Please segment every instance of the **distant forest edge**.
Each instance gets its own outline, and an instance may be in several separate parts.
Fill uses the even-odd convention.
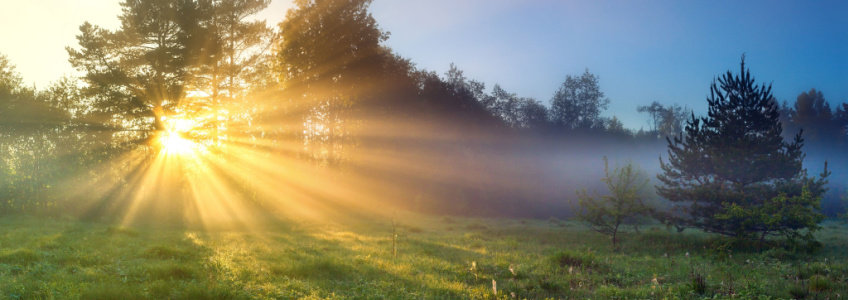
[[[484,83],[466,77],[456,65],[443,75],[420,68],[382,44],[389,36],[368,13],[369,0],[300,1],[276,27],[249,18],[268,6],[269,0],[217,0],[213,1],[127,0],[122,3],[121,27],[114,32],[86,22],[80,26],[77,45],[67,47],[70,63],[83,75],[64,78],[44,88],[27,87],[6,56],[0,58],[0,213],[67,214],[103,218],[168,211],[171,217],[189,216],[205,198],[226,197],[260,210],[285,213],[306,206],[344,210],[365,207],[384,210],[403,208],[422,212],[479,216],[564,217],[571,215],[568,202],[581,189],[602,191],[603,156],[611,158],[611,165],[633,162],[653,178],[659,171],[659,157],[667,158],[667,137],[682,136],[687,119],[695,117],[691,110],[674,103],[633,107],[648,119],[647,128],[627,129],[616,116],[603,116],[611,100],[604,95],[599,77],[587,71],[567,76],[548,104],[508,92],[496,84],[489,91]],[[827,160],[831,172],[821,211],[830,216],[845,210],[841,200],[848,192],[848,103],[830,103],[820,90],[803,91],[793,102],[777,100],[784,137],[788,142],[803,130],[805,165],[815,175]],[[162,155],[168,133],[174,133],[203,149],[201,166]],[[198,184],[199,171],[215,174],[209,182]],[[654,178],[649,200],[659,205],[668,205],[653,192]],[[176,171],[158,164],[174,162]],[[150,172],[168,172],[172,175],[152,176]]]

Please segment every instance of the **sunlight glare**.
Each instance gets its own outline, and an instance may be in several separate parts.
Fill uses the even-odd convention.
[[[195,121],[191,119],[166,119],[167,129],[160,138],[160,142],[162,146],[162,150],[167,154],[184,155],[193,152],[198,144],[186,138],[189,133],[196,125]]]
[[[193,142],[186,139],[182,137],[180,132],[169,132],[162,138],[163,150],[167,152],[167,153],[181,155],[186,154],[192,152],[195,146]]]

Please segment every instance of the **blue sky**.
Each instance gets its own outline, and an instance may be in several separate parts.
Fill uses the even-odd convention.
[[[488,88],[498,83],[508,91],[547,102],[568,74],[579,75],[586,69],[600,77],[601,88],[612,101],[606,115],[617,115],[630,129],[646,125],[647,116],[636,114],[635,107],[653,102],[686,104],[700,114],[706,111],[706,99],[712,79],[729,70],[738,71],[741,54],[745,52],[747,65],[758,80],[773,84],[773,92],[778,99],[793,101],[798,94],[814,87],[822,91],[829,102],[848,102],[848,1],[613,1],[427,0],[377,1],[372,4],[373,14],[383,29],[392,33],[387,45],[424,68],[444,72],[453,61],[470,77],[486,82]]]
[[[748,65],[757,80],[773,84],[773,92],[778,99],[793,101],[798,94],[813,87],[821,90],[831,103],[848,102],[848,1],[649,1],[459,0],[375,0],[370,9],[382,28],[392,33],[387,45],[422,68],[443,73],[453,61],[470,77],[485,82],[490,89],[496,82],[508,91],[547,102],[567,75],[579,75],[586,69],[600,77],[601,88],[612,101],[606,116],[617,115],[630,129],[645,126],[648,117],[635,112],[635,107],[655,101],[687,105],[700,114],[706,111],[706,98],[711,80],[729,69],[737,72],[741,54],[746,52]],[[0,6],[0,52],[9,56],[27,82],[42,87],[63,75],[72,73],[63,47],[74,44],[78,26],[85,20],[112,29],[118,25],[119,0],[32,0],[28,1],[4,1]],[[274,24],[282,20],[292,0],[273,0],[272,5],[259,16]]]

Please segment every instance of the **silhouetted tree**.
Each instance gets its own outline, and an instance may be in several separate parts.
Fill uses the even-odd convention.
[[[521,103],[519,109],[521,123],[523,128],[537,129],[546,127],[549,123],[549,109],[537,100],[530,98],[523,98]]]
[[[651,117],[650,123],[652,131],[655,131],[660,138],[664,137],[675,136],[683,133],[683,129],[688,115],[692,113],[689,109],[682,107],[677,104],[673,104],[666,107],[655,100],[650,106],[637,106],[637,112],[642,113],[648,113]]]
[[[289,110],[290,114],[301,114],[305,128],[304,143],[320,152],[309,154],[316,159],[330,163],[338,163],[346,146],[352,144],[351,130],[356,121],[352,114],[373,99],[370,93],[377,90],[383,80],[385,60],[393,56],[379,44],[388,38],[388,33],[382,31],[368,11],[371,0],[299,0],[296,7],[288,11],[286,18],[279,26],[280,36],[275,59],[275,66],[286,95],[293,107]]]
[[[184,25],[192,38],[187,49],[193,49],[192,58],[198,61],[194,65],[191,87],[193,91],[203,91],[206,96],[194,97],[189,105],[194,106],[194,110],[210,109],[213,117],[206,119],[213,139],[217,141],[220,135],[219,130],[224,129],[226,123],[239,116],[243,119],[249,117],[242,114],[229,115],[221,113],[226,109],[225,104],[245,110],[250,110],[251,104],[247,103],[251,97],[246,97],[252,87],[262,83],[265,78],[272,75],[259,73],[271,71],[262,65],[267,63],[267,55],[272,43],[273,31],[265,25],[265,21],[249,20],[249,18],[267,7],[271,0],[217,0],[198,2],[198,8],[192,11],[198,16],[181,19],[191,21],[200,21],[195,24],[189,23]],[[250,120],[240,120],[246,123]]]
[[[608,107],[610,100],[604,97],[604,93],[600,89],[598,82],[598,77],[590,73],[588,69],[580,76],[574,76],[568,75],[563,83],[551,100],[550,118],[555,126],[562,127],[569,129],[588,128],[599,128],[603,126],[604,120],[599,114]]]
[[[493,87],[492,96],[494,102],[492,112],[494,115],[499,117],[505,121],[509,125],[513,127],[521,127],[521,117],[520,112],[521,100],[516,94],[507,92],[498,85],[497,84]]]
[[[843,103],[837,107],[834,116],[836,122],[839,129],[841,138],[848,144],[848,103]]]
[[[812,89],[808,92],[801,93],[797,98],[794,108],[793,122],[796,127],[806,129],[807,135],[807,140],[816,141],[821,141],[838,139],[840,132],[838,124],[836,124],[830,105],[824,97],[823,92]]]
[[[534,99],[528,98],[520,97],[513,93],[508,93],[496,84],[494,87],[491,95],[474,96],[482,98],[481,102],[489,110],[491,114],[500,118],[508,125],[515,128],[538,128],[547,125],[548,111],[546,107]],[[472,84],[477,82],[472,81]]]
[[[823,93],[815,89],[812,89],[808,92],[802,92],[797,98],[793,106],[788,106],[785,102],[780,110],[782,115],[781,119],[786,129],[795,131],[803,129],[805,133],[806,139],[809,144],[819,148],[827,148],[828,145],[835,146],[840,146],[848,140],[845,129],[848,124],[841,115],[844,115],[845,104],[832,109],[829,102],[825,99]]]
[[[800,132],[790,144],[781,137],[782,129],[778,120],[778,108],[771,96],[771,86],[756,86],[742,58],[740,73],[735,76],[729,71],[711,85],[708,116],[700,118],[692,117],[687,123],[684,136],[668,140],[668,161],[660,161],[663,172],[657,176],[663,185],[657,187],[658,193],[676,205],[670,214],[662,214],[666,221],[679,226],[697,228],[712,232],[744,239],[758,239],[762,245],[767,236],[781,236],[791,240],[802,239],[808,242],[813,242],[813,232],[819,228],[817,224],[823,217],[817,211],[821,197],[826,190],[827,167],[818,179],[808,176],[802,166],[803,154],[801,150],[803,143]]]
[[[192,35],[180,24],[195,24],[200,20],[182,20],[181,17],[197,17],[192,13],[188,13],[196,3],[192,1],[160,0],[127,0],[122,3],[121,28],[112,32],[86,22],[80,28],[81,33],[77,37],[80,49],[67,47],[71,64],[78,70],[85,72],[83,79],[87,86],[86,93],[94,98],[96,106],[110,115],[112,124],[132,130],[165,130],[163,119],[183,98],[190,75],[191,54],[198,53],[186,46]]]
[[[22,79],[15,71],[15,67],[4,54],[0,54],[0,92],[0,96],[2,96],[6,99],[14,92],[19,89],[22,83]]]
[[[625,128],[623,123],[616,116],[612,116],[606,123],[606,128],[607,132],[614,134],[623,135],[630,135],[630,131],[626,128]]]
[[[248,21],[244,19],[264,8],[269,1],[252,0],[248,1],[220,0],[208,1],[153,0],[127,0],[122,3],[121,28],[112,32],[86,22],[82,25],[78,36],[79,48],[66,47],[71,64],[85,74],[82,79],[85,84],[84,95],[92,100],[95,107],[101,115],[101,122],[111,125],[119,130],[137,131],[142,138],[154,131],[166,130],[164,119],[190,111],[183,102],[188,92],[206,91],[210,96],[212,104],[218,105],[224,95],[231,97],[241,91],[248,79],[244,75],[260,54],[256,47],[267,30],[262,22]],[[214,108],[216,114],[220,107]]]

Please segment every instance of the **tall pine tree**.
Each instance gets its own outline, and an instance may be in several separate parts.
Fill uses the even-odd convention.
[[[663,184],[657,187],[658,193],[674,204],[672,212],[661,214],[665,220],[681,228],[690,227],[738,238],[759,240],[761,246],[768,236],[782,236],[794,241],[800,239],[812,241],[811,232],[818,228],[818,223],[823,217],[817,212],[828,174],[827,165],[819,178],[809,177],[802,165],[804,155],[802,151],[803,142],[800,131],[790,143],[781,138],[782,131],[777,104],[772,100],[771,85],[755,85],[753,78],[745,67],[743,56],[739,75],[734,76],[730,71],[711,84],[711,94],[707,100],[709,105],[708,116],[697,118],[693,115],[686,125],[685,134],[668,141],[668,162],[661,160],[662,173],[658,177]]]

